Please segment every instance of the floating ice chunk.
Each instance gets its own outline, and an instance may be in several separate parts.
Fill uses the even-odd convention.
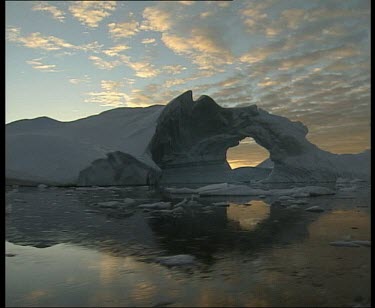
[[[349,182],[351,183],[355,183],[366,182],[362,179],[354,179]]]
[[[352,243],[357,244],[362,246],[371,247],[371,241],[363,240],[355,240],[351,241]]]
[[[38,187],[40,189],[44,189],[48,187],[46,184],[39,184]]]
[[[313,206],[308,208],[307,207],[306,211],[313,212],[324,212],[324,209],[318,206]]]
[[[303,200],[292,200],[290,201],[292,204],[299,205],[303,205],[309,203],[307,201]]]
[[[106,202],[102,202],[96,203],[101,207],[105,207],[110,208],[117,207],[121,205],[121,202],[117,201],[104,201]]]
[[[204,205],[200,203],[195,200],[189,200],[185,205],[185,207],[203,207]]]
[[[202,187],[197,189],[196,192],[203,196],[227,196],[225,195],[250,196],[254,195],[257,196],[261,195],[264,196],[268,195],[283,196],[287,196],[283,200],[291,199],[295,197],[309,197],[325,195],[331,195],[336,193],[327,187],[313,186],[299,187],[288,189],[278,189],[266,190],[258,188],[252,188],[246,185],[238,185],[223,183],[221,184],[215,184]]]
[[[184,212],[184,210],[182,206],[178,206],[180,207],[176,207],[170,211],[174,214],[183,214]]]
[[[188,201],[185,197],[182,201],[174,205],[174,208],[182,207],[182,206],[186,205],[186,204]]]
[[[90,186],[89,186],[85,187],[77,187],[74,189],[81,191],[85,191],[100,190],[107,189],[107,187]]]
[[[350,179],[346,178],[339,177],[338,179],[337,177],[336,183],[347,183],[351,181]]]
[[[298,191],[296,192],[305,192],[309,194],[309,196],[313,196],[330,195],[334,195],[335,193],[334,191],[326,187],[314,186],[308,186],[306,187],[298,188],[294,189]]]
[[[345,247],[360,247],[360,245],[356,243],[355,243],[352,241],[336,241],[328,243],[332,246]]]
[[[300,207],[298,205],[294,204],[286,208],[289,209],[299,209]]]
[[[173,211],[168,209],[161,209],[156,211],[159,213],[168,215],[173,213]]]
[[[157,203],[146,204],[142,204],[138,206],[139,208],[150,209],[167,209],[171,208],[171,202],[155,202]]]
[[[344,192],[353,192],[357,190],[359,188],[356,186],[351,186],[349,187],[345,187],[339,188],[339,191]]]
[[[196,190],[199,193],[201,193],[213,190],[217,190],[229,188],[234,186],[236,186],[231,184],[225,183],[220,183],[218,184],[214,184],[208,185],[201,187]]]
[[[160,257],[156,258],[156,261],[161,264],[169,266],[188,265],[193,264],[195,261],[195,257],[191,255],[181,254],[180,255],[168,256],[164,257]]]
[[[202,188],[200,192],[199,190],[199,195],[206,196],[212,195],[213,196],[225,196],[229,195],[236,196],[250,196],[254,195],[254,196],[262,194],[266,194],[268,192],[261,189],[255,189],[248,187],[250,186],[242,185],[229,185],[226,189],[225,187],[216,189],[204,190]]]
[[[185,188],[178,188],[168,187],[164,189],[167,189],[165,190],[171,193],[178,194],[186,194],[195,193],[196,191],[195,189],[187,188],[183,187]]]
[[[311,195],[307,192],[297,192],[295,193],[294,193],[291,195],[295,198],[303,198],[308,197]]]
[[[278,199],[281,201],[288,201],[292,200],[292,197],[290,196],[280,196]]]

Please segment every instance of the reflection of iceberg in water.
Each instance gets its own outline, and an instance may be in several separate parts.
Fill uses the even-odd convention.
[[[270,216],[270,206],[265,203],[266,202],[261,201],[257,201],[253,200],[255,201],[251,201],[251,205],[244,205],[230,204],[227,208],[227,218],[234,221],[238,222],[241,229],[249,231],[254,230],[259,223],[266,219]]]
[[[96,191],[91,193],[62,189],[53,189],[40,192],[34,189],[26,189],[13,197],[25,201],[17,204],[12,213],[6,220],[6,239],[11,243],[42,248],[62,243],[78,245],[84,247],[89,247],[118,256],[134,256],[143,260],[163,255],[189,254],[201,259],[209,261],[215,252],[236,250],[243,251],[254,251],[258,248],[303,239],[307,234],[306,226],[308,222],[300,212],[291,212],[275,207],[270,207],[262,201],[251,200],[252,205],[246,207],[232,204],[228,208],[220,206],[210,206],[211,210],[205,212],[204,208],[198,206],[186,211],[182,216],[176,217],[156,211],[145,213],[134,204],[123,209],[99,208],[94,204],[131,197],[144,202],[145,192],[140,191],[132,195],[127,191]],[[213,202],[200,200],[208,205]],[[248,202],[249,199],[237,202],[239,203]],[[173,204],[180,201],[171,199]]]

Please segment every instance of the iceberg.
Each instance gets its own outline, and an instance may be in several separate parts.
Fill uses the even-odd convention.
[[[161,173],[160,169],[157,169],[142,162],[136,158],[128,154],[118,151],[107,154],[107,159],[99,159],[92,162],[90,166],[80,172],[79,175],[77,184],[81,186],[91,186],[96,185],[96,186],[119,185],[153,185],[157,183]]]
[[[270,113],[254,105],[246,107],[224,108],[218,105],[211,97],[203,95],[194,101],[190,90],[171,100],[166,106],[157,105],[145,108],[117,108],[91,117],[69,122],[61,122],[44,117],[31,120],[21,120],[6,125],[6,180],[30,181],[35,183],[85,186],[90,185],[108,186],[192,183],[196,184],[233,183],[260,181],[264,183],[304,183],[308,185],[325,182],[335,183],[339,179],[347,179],[370,180],[370,150],[357,154],[334,154],[323,150],[310,142],[306,137],[308,130],[303,123]],[[238,145],[245,137],[251,137],[258,144],[268,150],[271,157],[256,167],[231,169],[226,159],[227,149]]]

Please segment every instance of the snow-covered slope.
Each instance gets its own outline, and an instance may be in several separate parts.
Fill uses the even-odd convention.
[[[144,159],[149,164],[157,168],[144,152],[154,133],[157,118],[164,106],[157,105],[146,108],[119,108],[104,112],[98,115],[70,122],[61,122],[44,117],[30,120],[17,121],[6,125],[6,177],[24,180],[35,180],[41,182],[66,184],[75,183],[80,171],[90,165],[94,160],[106,157],[107,152],[122,151]]]

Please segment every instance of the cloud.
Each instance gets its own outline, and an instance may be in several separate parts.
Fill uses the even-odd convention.
[[[124,106],[126,99],[126,94],[122,92],[108,91],[104,91],[100,92],[89,92],[86,94],[90,97],[84,100],[84,102],[94,103],[98,103],[102,106],[110,106],[115,107]]]
[[[162,72],[160,69],[155,68],[155,66],[151,63],[146,60],[140,61],[132,61],[130,57],[125,55],[120,55],[119,57],[122,63],[123,63],[133,70],[135,71],[135,76],[143,78],[149,78],[154,77],[158,75]]]
[[[267,77],[262,81],[257,83],[259,84],[256,84],[260,87],[266,87],[277,84],[277,82],[272,80],[268,77]]]
[[[143,12],[143,16],[144,20],[141,27],[142,30],[149,30],[163,32],[167,31],[172,28],[173,22],[173,15],[168,11],[162,9],[158,7],[146,7]]]
[[[125,50],[130,49],[130,47],[126,45],[117,45],[115,46],[110,48],[102,51],[106,55],[111,57],[118,56],[120,52]]]
[[[73,84],[89,83],[91,79],[88,75],[84,75],[84,77],[82,78],[73,78],[69,79],[69,82]]]
[[[208,24],[199,17],[200,13],[194,13],[194,22],[192,23],[192,17],[189,13],[190,8],[183,8],[174,4],[168,6],[163,3],[156,6],[145,8],[143,12],[144,21],[140,28],[144,30],[150,30],[162,32],[161,39],[165,46],[178,55],[183,57],[195,65],[200,70],[209,71],[212,75],[216,72],[224,71],[226,65],[231,65],[234,61],[234,57],[231,51],[231,44],[227,41],[231,41],[228,35],[222,35],[227,31],[225,26],[218,23]]]
[[[226,8],[227,7],[231,4],[231,0],[221,0],[219,1],[206,1],[207,4],[214,4],[222,8]]]
[[[167,65],[162,68],[165,73],[174,75],[182,73],[183,71],[187,69],[187,68],[181,65]]]
[[[83,102],[93,103],[97,103],[103,106],[110,106],[115,107],[124,106],[129,96],[125,93],[120,90],[123,85],[123,83],[119,81],[105,80],[101,80],[101,87],[102,91],[98,92],[90,92],[86,93],[87,97]]]
[[[169,88],[176,85],[180,85],[186,83],[186,80],[184,79],[178,79],[174,78],[176,79],[167,80],[164,84],[165,87],[168,88]]]
[[[165,45],[167,47],[173,51],[178,54],[191,53],[192,48],[193,48],[185,38],[176,35],[163,33],[161,39]]]
[[[142,40],[141,43],[144,44],[151,44],[156,42],[155,38],[146,38]]]
[[[220,39],[219,33],[214,28],[210,27],[206,27],[204,28],[193,28],[191,32],[191,36],[189,42],[194,46],[192,47],[198,50],[198,51],[211,54],[215,54],[219,55],[224,58],[231,58],[231,54],[229,50],[225,45]]]
[[[214,29],[205,27],[207,28],[193,28],[189,36],[180,36],[172,34],[163,33],[161,39],[165,45],[167,47],[177,54],[186,55],[191,59],[191,61],[197,65],[199,69],[206,70],[218,71],[222,70],[222,66],[226,64],[232,64],[234,60],[232,53],[218,37]]]
[[[248,63],[251,64],[259,62],[266,59],[271,55],[275,52],[274,51],[267,48],[257,48],[255,49],[243,54],[239,57],[240,62]]]
[[[157,104],[165,105],[174,97],[179,95],[181,91],[175,90],[168,90],[158,84],[149,84],[141,89],[133,89],[124,93],[123,88],[129,80],[125,79],[121,81],[103,80],[101,82],[101,91],[95,92],[90,92],[86,93],[87,97],[83,102],[92,103],[97,103],[103,106],[109,106],[118,107],[122,106],[135,107],[145,107]]]
[[[101,58],[97,56],[89,56],[89,59],[93,62],[95,66],[101,69],[108,70],[110,70],[120,65],[121,63],[121,62],[117,60],[113,61],[106,61]]]
[[[44,36],[38,32],[32,33],[28,36],[20,36],[20,29],[12,27],[7,29],[7,39],[12,42],[20,43],[29,48],[39,48],[45,50],[58,50],[64,48],[74,48],[75,46],[66,42],[59,38],[52,36]]]
[[[306,67],[315,63],[318,63],[327,60],[334,60],[346,58],[355,56],[360,54],[359,50],[356,46],[350,45],[341,46],[330,48],[312,51],[313,52],[308,52],[302,55],[292,56],[288,58],[282,59],[279,64],[279,70],[288,70],[292,68],[295,69],[299,67]]]
[[[116,1],[75,1],[69,6],[69,10],[75,18],[79,20],[83,25],[93,28],[96,28],[103,19],[111,15],[114,10],[115,10],[116,6]]]
[[[200,13],[199,17],[200,15],[200,18],[204,19],[202,18],[206,18],[214,15],[214,12],[212,11],[208,11]]]
[[[286,26],[289,28],[294,29],[298,28],[298,27],[305,17],[306,13],[306,10],[300,9],[285,9],[281,14],[283,18],[284,18],[286,22]]]
[[[116,23],[112,23],[108,24],[109,32],[112,38],[116,39],[130,37],[135,35],[139,30],[139,23],[135,21],[129,21],[131,22]]]
[[[137,80],[130,78],[125,78],[127,77],[123,78],[123,79],[125,83],[125,84],[129,85],[133,85],[136,81]]]
[[[253,2],[244,7],[239,10],[240,17],[243,21],[243,25],[244,24],[247,31],[253,33],[259,32],[264,33],[267,26],[269,27],[273,24],[273,20],[268,17],[267,13],[265,13],[265,9],[269,6],[267,1],[261,2]]]
[[[71,44],[60,38],[53,36],[44,36],[39,32],[35,32],[30,34],[26,36],[21,36],[21,29],[14,27],[7,27],[7,39],[8,41],[21,44],[26,47],[36,49],[40,49],[48,51],[55,51],[65,49],[75,50],[79,50],[87,52],[99,52],[102,46],[97,41],[79,46]]]
[[[58,70],[56,70],[56,65],[52,64],[44,64],[41,62],[42,58],[37,58],[39,59],[35,59],[26,61],[26,63],[32,66],[33,68],[42,72],[58,72]]]
[[[61,22],[64,22],[65,17],[65,13],[54,6],[42,1],[37,1],[32,8],[33,11],[45,11],[51,14],[53,18]]]
[[[123,84],[119,81],[103,80],[101,82],[101,88],[106,91],[111,91],[118,90],[122,85]]]
[[[100,53],[102,48],[104,45],[99,43],[96,41],[89,43],[78,46],[74,46],[73,48],[79,50],[83,50],[81,51],[87,52]]]
[[[175,97],[182,93],[178,90],[169,90],[164,88],[158,84],[147,84],[144,88],[140,89],[133,89],[130,94],[126,99],[126,105],[130,107],[146,107],[152,105],[165,105],[169,102]]]
[[[154,77],[160,74],[160,70],[155,68],[152,64],[145,61],[142,61],[138,62],[127,62],[126,64],[135,71],[135,75],[138,77],[145,78],[149,78]]]

